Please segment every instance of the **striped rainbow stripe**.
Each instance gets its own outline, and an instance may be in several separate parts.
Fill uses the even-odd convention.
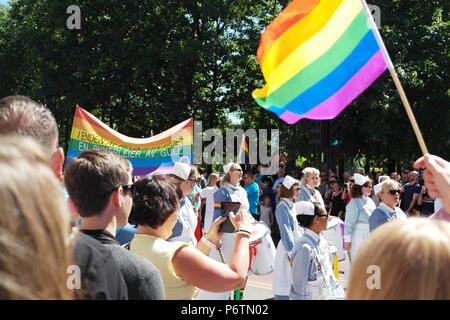
[[[133,138],[123,135],[109,127],[94,116],[82,108],[78,106],[76,108],[67,155],[67,163],[84,150],[93,149],[108,149],[122,155],[132,163],[133,167],[133,175],[140,176],[155,172],[162,173],[169,173],[174,163],[184,157],[192,164],[193,140],[193,119],[189,119],[157,135],[150,138]]]
[[[291,125],[303,118],[322,120],[334,118],[387,69],[382,54],[372,31],[368,26],[361,0],[293,0],[275,19],[262,34],[257,55],[266,83],[263,88],[254,90],[253,97],[260,106],[272,112]]]
[[[221,202],[214,202],[214,209],[221,209]]]

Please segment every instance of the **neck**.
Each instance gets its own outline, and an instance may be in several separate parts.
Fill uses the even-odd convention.
[[[92,216],[94,217],[83,217],[82,220],[80,227],[81,230],[105,230],[109,232],[114,235],[116,234],[117,224],[117,218],[106,213],[101,213],[103,214]]]
[[[230,180],[230,184],[236,187],[239,185],[239,181],[233,181],[235,182],[231,181]]]
[[[311,226],[307,229],[309,229],[319,235],[322,230],[320,230],[318,226],[314,225]]]
[[[151,227],[147,225],[138,225],[138,233],[140,234],[151,235],[165,240],[168,238],[160,229],[156,229]]]
[[[383,202],[385,205],[394,210],[395,210],[395,205],[390,205],[384,202]]]

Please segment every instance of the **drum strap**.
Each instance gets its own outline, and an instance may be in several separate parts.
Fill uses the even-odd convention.
[[[248,270],[252,269],[251,268],[253,257],[256,257],[257,253],[257,249],[256,246],[259,246],[257,245],[262,244],[262,240],[260,240],[253,243],[249,244],[249,266]]]

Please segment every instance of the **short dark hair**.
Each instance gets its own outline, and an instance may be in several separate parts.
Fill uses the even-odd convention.
[[[122,185],[128,184],[132,168],[131,163],[120,155],[107,149],[91,149],[81,153],[75,158],[70,161],[69,165],[64,174],[64,179],[67,190],[71,198],[81,217],[89,217],[101,213],[106,207],[110,196],[113,191]]]
[[[136,225],[147,225],[153,228],[156,228],[162,225],[168,218],[172,214],[179,209],[180,194],[178,190],[176,179],[168,175],[157,175],[155,176],[147,176],[135,182],[135,189],[133,199],[133,206],[129,218],[129,222]]]
[[[315,216],[317,216],[324,213],[324,211],[326,212],[325,208],[318,203],[313,203],[314,205],[314,216],[308,215],[297,215],[297,220],[301,227],[307,228],[310,227],[313,223]]]
[[[15,133],[21,135],[28,136],[33,138],[50,153],[54,151],[58,144],[58,127],[55,119],[52,113],[47,107],[24,96],[18,96],[9,96],[0,100],[0,133],[4,133],[8,134]]]

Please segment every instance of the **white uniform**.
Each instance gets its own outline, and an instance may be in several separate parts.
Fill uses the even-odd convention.
[[[342,287],[334,275],[332,267],[332,259],[330,249],[326,240],[321,236],[309,229],[305,227],[304,235],[295,246],[292,252],[293,261],[292,274],[292,284],[290,292],[290,298],[296,300],[320,300],[343,299],[345,295]]]
[[[291,265],[288,260],[294,247],[295,243],[299,241],[303,234],[302,228],[298,224],[296,217],[296,213],[294,209],[294,204],[290,199],[282,198],[276,209],[275,214],[280,231],[280,235],[281,239],[278,244],[275,259],[275,268],[273,276],[273,291],[275,295],[284,296],[288,296],[289,294],[292,281],[291,270]]]

